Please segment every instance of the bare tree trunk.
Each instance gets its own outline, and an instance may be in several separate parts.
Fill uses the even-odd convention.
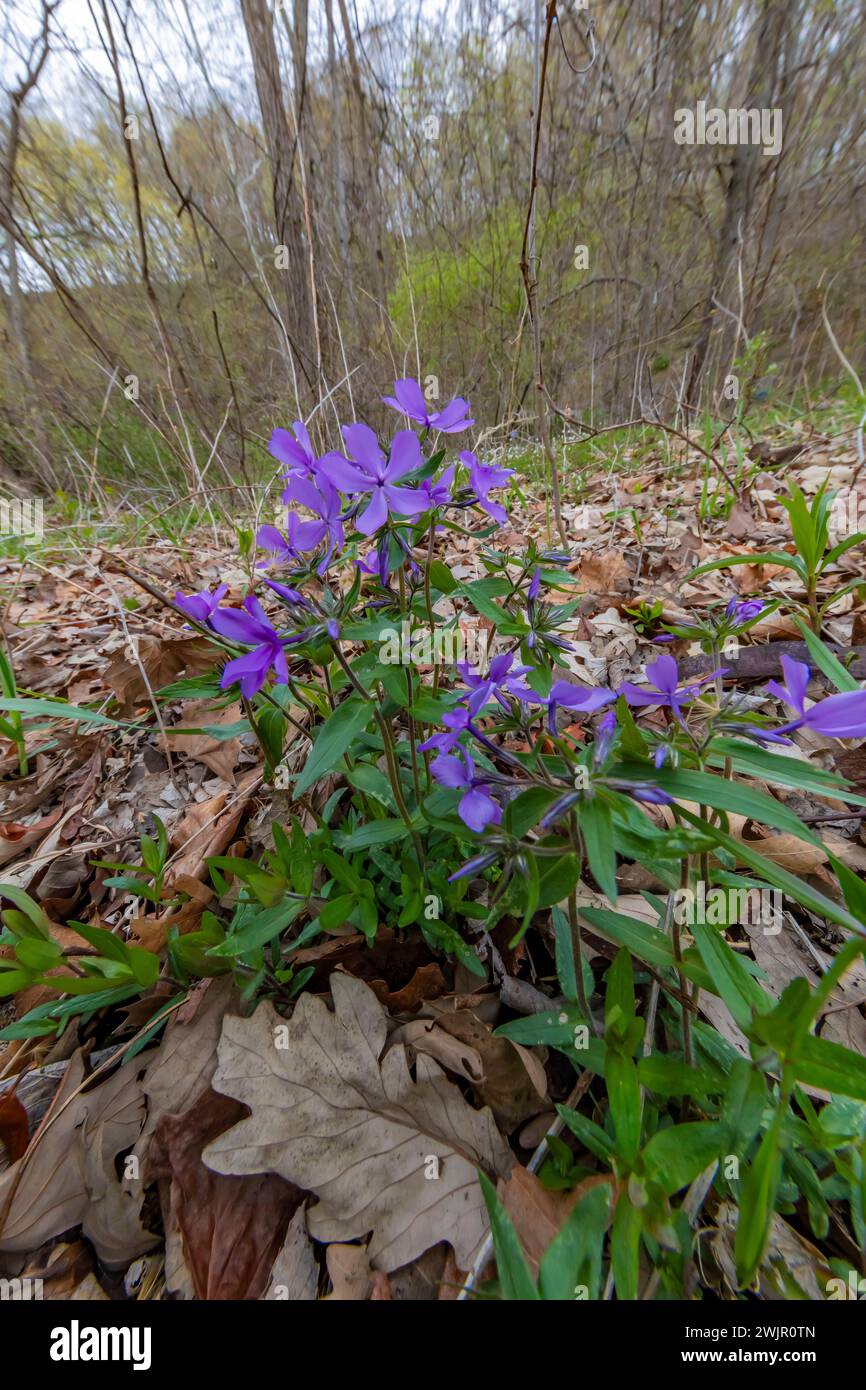
[[[333,175],[336,198],[335,208],[337,237],[340,266],[346,289],[346,302],[350,325],[354,327],[355,318],[354,289],[349,240],[349,225],[347,207],[342,96],[338,79],[338,73],[332,0],[325,0],[328,49],[328,67],[333,126]]]
[[[711,338],[718,311],[716,301],[723,299],[727,280],[745,242],[753,210],[754,198],[761,170],[762,151],[758,142],[735,146],[726,197],[725,213],[716,248],[711,288],[704,308],[703,323],[694,348],[686,399],[690,405],[696,405]],[[762,0],[762,10],[744,107],[761,109],[772,107],[785,25],[786,0]]]
[[[308,265],[304,239],[301,201],[294,181],[295,143],[290,137],[271,12],[265,0],[241,0],[242,13],[253,63],[258,101],[271,170],[274,220],[278,244],[286,250],[286,269],[282,270],[285,292],[286,327],[298,365],[309,387],[313,388],[316,358]]]
[[[38,452],[44,455],[48,447],[39,407],[39,388],[34,369],[21,289],[17,245],[14,231],[16,170],[21,131],[21,111],[28,94],[36,85],[50,50],[50,21],[57,2],[50,4],[43,0],[41,29],[31,48],[25,74],[18,86],[10,91],[7,135],[0,165],[0,207],[6,232],[6,262],[8,282],[8,319],[18,371],[24,414]]]
[[[541,6],[544,0],[533,0],[533,105],[530,128],[530,188],[520,267],[525,290],[533,344],[533,366],[540,438],[550,473],[552,502],[556,527],[562,546],[567,549],[568,543],[561,508],[560,482],[556,458],[550,442],[549,414],[543,364],[540,311],[537,294],[538,280],[538,260],[536,244],[536,224],[538,163],[544,91],[551,33],[556,14],[556,0],[547,0],[543,48],[541,37]]]
[[[370,223],[373,251],[373,294],[379,306],[382,326],[390,342],[391,323],[386,312],[387,285],[384,252],[384,227],[381,197],[376,176],[375,155],[368,111],[368,106],[361,75],[354,35],[345,0],[337,0],[346,43],[347,57],[356,102],[361,152],[362,204]]]

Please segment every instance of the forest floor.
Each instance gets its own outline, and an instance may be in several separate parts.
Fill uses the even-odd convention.
[[[202,642],[159,597],[225,583],[237,603],[250,582],[252,561],[239,558],[235,533],[212,525],[172,538],[102,541],[98,527],[87,538],[48,519],[44,542],[0,558],[6,640],[19,698],[60,701],[104,715],[105,720],[25,718],[23,744],[0,742],[0,879],[40,905],[75,973],[75,952],[90,949],[73,924],[96,925],[163,957],[171,931],[192,932],[222,900],[207,871],[213,856],[260,856],[273,847],[272,822],[320,811],[335,788],[333,778],[311,789],[308,808],[264,780],[261,754],[253,736],[175,731],[237,722],[241,707],[171,696],[171,684],[196,677],[212,663]],[[444,1242],[388,1274],[371,1264],[365,1244],[310,1238],[304,1220],[306,1194],[274,1172],[229,1178],[205,1165],[201,1152],[245,1113],[244,1106],[213,1088],[222,1020],[238,1003],[226,978],[200,981],[180,1001],[166,965],[158,982],[126,1003],[70,1017],[62,1033],[15,1035],[15,1025],[57,996],[38,985],[0,1000],[0,1212],[3,1273],[42,1278],[45,1298],[454,1298],[467,1277]],[[661,621],[675,623],[735,597],[783,598],[796,583],[790,571],[758,557],[794,548],[780,495],[792,480],[811,498],[825,480],[866,505],[866,484],[852,439],[830,440],[806,426],[763,441],[749,452],[747,482],[736,497],[699,452],[670,439],[641,447],[567,492],[562,514],[573,559],[567,575],[579,605],[570,621],[562,671],[593,687],[639,679]],[[575,1096],[573,1070],[553,1048],[518,1048],[490,1031],[499,1023],[558,1003],[550,940],[538,929],[511,950],[505,923],[495,930],[483,980],[431,950],[417,935],[382,926],[372,949],[353,928],[337,927],[297,954],[309,997],[326,998],[334,972],[367,982],[384,1012],[383,1026],[410,1045],[435,1028],[439,1046],[426,1045],[464,1095],[489,1108],[517,1163],[499,1189],[534,1268],[576,1195],[539,1177],[539,1150],[559,1103]],[[838,799],[793,787],[777,795],[818,832],[818,845],[733,816],[732,832],[835,900],[840,896],[826,850],[859,874],[866,873],[865,821]],[[810,1298],[826,1285],[831,1255],[857,1262],[857,1243],[836,1211],[826,1240],[816,1243],[797,1208],[776,1219],[758,1281],[764,1296],[777,1296],[789,1275]],[[804,913],[778,937],[742,927],[732,937],[775,997],[799,974],[816,981],[844,939],[834,925]],[[725,664],[752,711],[779,712],[765,681],[782,677],[780,653],[809,659],[800,628],[778,609],[751,629]],[[818,1030],[866,1058],[866,970],[860,961],[827,1002]],[[702,1269],[705,1290],[734,1297],[731,1214],[722,1202],[705,1211]],[[800,729],[794,742],[803,761],[844,775],[859,794],[866,794],[866,749]],[[540,483],[529,480],[492,545],[518,555],[531,537],[547,543],[550,516]],[[141,863],[140,836],[153,835],[157,816],[170,842],[156,901],[109,885],[116,864]],[[854,587],[830,610],[822,634],[840,655],[855,650],[854,675],[866,673],[866,600]],[[639,864],[619,864],[617,911],[655,922],[646,898],[662,885]],[[459,581],[484,577],[478,542],[449,535],[439,554]],[[714,996],[703,994],[703,1017],[737,1052],[749,1055],[744,1035]],[[826,571],[823,598],[863,574],[862,549],[854,548]],[[690,569],[725,555],[754,555],[756,561],[682,582]],[[668,647],[689,677],[707,670],[707,659],[679,640]],[[460,621],[470,654],[491,623],[468,606]],[[604,967],[614,952],[603,931],[592,928],[589,965]],[[304,765],[310,743],[297,731],[285,754],[290,770]],[[169,1026],[152,1041],[146,1026],[172,1000]],[[580,884],[579,906],[606,902],[590,884]]]

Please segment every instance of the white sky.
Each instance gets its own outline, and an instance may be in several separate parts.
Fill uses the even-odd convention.
[[[207,100],[207,88],[193,53],[197,44],[206,57],[209,77],[219,91],[236,91],[250,80],[250,62],[238,0],[141,0],[120,0],[121,9],[136,40],[136,55],[152,98],[180,89],[186,105]],[[94,16],[101,17],[101,0],[61,0],[52,20],[52,50],[31,103],[76,124],[82,119],[82,66],[89,72],[94,82],[109,86],[112,74],[98,37]],[[29,45],[41,26],[40,0],[6,0],[0,25],[0,83],[7,89],[21,78]],[[362,26],[398,15],[411,25],[419,15],[429,24],[445,24],[462,5],[436,0],[348,0]],[[310,6],[310,57],[325,53],[324,6],[314,1]],[[122,40],[111,3],[108,7],[119,48]],[[131,101],[137,86],[131,71],[128,86]],[[284,43],[282,21],[277,29]]]

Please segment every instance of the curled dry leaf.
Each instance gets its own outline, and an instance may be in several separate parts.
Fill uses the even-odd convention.
[[[517,1232],[531,1267],[536,1274],[542,1256],[576,1204],[594,1187],[601,1183],[613,1184],[615,1180],[611,1172],[588,1177],[569,1192],[548,1190],[534,1173],[519,1165],[514,1168],[508,1180],[499,1183],[499,1194]]]
[[[244,1110],[237,1102],[207,1089],[185,1113],[164,1115],[149,1146],[148,1174],[166,1181],[170,1219],[165,1224],[176,1228],[181,1237],[183,1256],[191,1277],[195,1297],[206,1300],[240,1300],[261,1298],[292,1218],[304,1194],[275,1174],[267,1173],[239,1179],[218,1174],[201,1163],[202,1148],[243,1116]]]
[[[196,636],[167,641],[157,637],[143,636],[138,640],[137,661],[126,651],[115,659],[105,673],[105,681],[114,690],[124,717],[130,717],[137,705],[150,701],[150,691],[157,691],[175,680],[183,673],[190,677],[212,670],[215,663],[214,649],[206,639]]]
[[[815,1302],[827,1299],[828,1283],[833,1274],[823,1255],[778,1214],[774,1212],[770,1228],[768,1243],[757,1274],[758,1296],[765,1299],[785,1300],[806,1298]],[[739,1298],[734,1252],[734,1244],[738,1215],[737,1207],[728,1201],[721,1203],[716,1218],[717,1226],[711,1241],[712,1252],[731,1298]]]
[[[198,877],[204,873],[206,858],[224,853],[232,840],[242,817],[261,779],[261,775],[254,770],[244,775],[234,791],[221,793],[205,802],[193,805],[180,822],[172,828],[171,839],[173,847],[182,851],[181,857],[170,864],[175,878],[181,875]]]
[[[315,1301],[317,1294],[319,1272],[311,1241],[307,1232],[305,1210],[300,1206],[291,1221],[282,1246],[274,1262],[268,1287],[264,1295],[265,1300],[292,1301]]]
[[[70,1062],[52,1105],[24,1155],[0,1177],[0,1252],[27,1252],[37,1248],[50,1237],[79,1225],[92,1241],[100,1258],[110,1268],[123,1268],[137,1255],[154,1246],[158,1240],[141,1226],[139,1216],[143,1192],[139,1182],[131,1192],[118,1181],[115,1169],[116,1156],[133,1148],[144,1122],[144,1102],[137,1066],[123,1067],[88,1093],[79,1091],[85,1072],[80,1053]]]
[[[150,1136],[164,1115],[184,1113],[210,1085],[216,1068],[216,1052],[224,1014],[236,997],[231,979],[208,979],[193,991],[181,1010],[171,1017],[161,1044],[144,1076],[143,1089],[147,1104],[147,1116],[137,1151],[145,1160],[145,1178],[147,1174],[146,1154]]]
[[[369,1298],[373,1288],[373,1274],[366,1245],[330,1243],[326,1251],[326,1265],[333,1289],[322,1301],[364,1301]]]
[[[225,782],[233,785],[235,781],[235,771],[241,747],[239,738],[217,739],[206,733],[192,734],[177,733],[169,729],[165,736],[160,736],[160,746],[174,752],[182,753],[207,767]],[[235,723],[241,718],[241,706],[236,702],[226,708],[220,708],[210,701],[189,701],[184,703],[181,718],[184,727],[218,726]]]
[[[593,593],[606,594],[617,592],[627,592],[631,584],[630,570],[622,549],[613,549],[583,556],[580,567],[579,575],[582,588]]]
[[[206,1163],[220,1173],[241,1174],[273,1171],[320,1197],[307,1216],[311,1235],[322,1241],[348,1240],[371,1233],[370,1258],[374,1267],[387,1272],[409,1262],[438,1241],[448,1240],[462,1265],[468,1266],[488,1227],[477,1169],[502,1177],[514,1162],[489,1110],[475,1111],[430,1057],[418,1056],[413,1082],[403,1046],[385,1052],[387,1017],[369,987],[354,978],[337,974],[332,979],[333,1014],[320,998],[303,995],[290,1022],[285,1026],[270,1004],[261,1004],[250,1019],[225,1016],[214,1087],[251,1107],[251,1116],[210,1144],[203,1154]],[[287,1028],[282,1048],[279,1027]]]
[[[462,1044],[472,1047],[481,1060],[482,1078],[473,1082],[480,1102],[491,1107],[497,1120],[507,1133],[544,1108],[547,1102],[547,1080],[542,1060],[528,1049],[496,1036],[467,1009],[441,1015],[437,1026]]]

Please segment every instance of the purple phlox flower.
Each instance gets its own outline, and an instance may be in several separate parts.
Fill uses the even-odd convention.
[[[529,666],[519,666],[512,668],[514,653],[505,653],[493,658],[487,676],[483,676],[473,670],[468,662],[457,662],[457,668],[470,692],[467,703],[470,715],[474,715],[494,698],[507,710],[509,706],[507,696],[528,702],[540,702],[540,697],[519,678],[536,668]]]
[[[264,583],[286,602],[292,605],[309,609],[310,605],[303,595],[300,591],[291,587],[265,577]]]
[[[473,857],[463,865],[449,877],[448,882],[453,882],[461,878],[474,875],[483,871],[495,863],[498,857],[498,853],[494,851]]]
[[[593,759],[595,767],[601,765],[606,759],[609,753],[615,737],[617,725],[616,716],[614,710],[608,710],[599,723],[593,747]]]
[[[181,591],[176,591],[175,602],[178,608],[199,623],[206,623],[217,608],[220,601],[228,590],[228,585],[220,584],[212,593],[207,589],[191,595],[183,595]]]
[[[379,572],[377,563],[371,563],[371,557],[375,558],[375,552],[370,551],[366,557],[362,557],[355,560],[356,567],[363,573],[373,577],[378,576]]]
[[[672,804],[674,798],[667,792],[649,782],[627,782],[616,779],[609,779],[606,784],[614,789],[624,792],[637,800],[651,804],[666,805]]]
[[[465,399],[458,397],[451,400],[442,410],[430,415],[428,411],[428,404],[417,380],[407,378],[394,381],[394,397],[382,397],[383,403],[430,429],[451,433],[461,432],[475,423],[473,419],[467,418],[470,407]]]
[[[341,518],[341,502],[339,494],[323,472],[314,483],[298,475],[290,476],[282,496],[284,502],[294,501],[306,507],[321,520],[311,525],[321,525],[321,539],[326,538],[328,543],[326,555],[317,570],[321,575],[327,568],[334,550],[343,544],[344,536]]]
[[[480,464],[474,452],[462,451],[459,456],[462,462],[468,467],[470,475],[470,483],[479,504],[486,513],[501,524],[505,524],[508,519],[505,509],[498,503],[489,500],[489,492],[504,485],[513,474],[514,470],[500,468]]]
[[[262,688],[270,670],[274,670],[278,683],[285,684],[288,680],[288,669],[281,639],[272,626],[256,598],[251,594],[243,601],[243,609],[219,609],[211,616],[211,624],[218,633],[232,641],[251,646],[253,650],[227,663],[221,677],[220,685],[223,689],[238,680],[242,696],[249,699]]]
[[[842,692],[828,696],[805,710],[806,691],[810,677],[810,667],[783,655],[782,660],[785,684],[781,685],[775,681],[768,681],[767,689],[794,709],[799,717],[776,732],[784,734],[804,725],[828,737],[847,738],[866,736],[866,689]]]
[[[649,688],[640,688],[629,682],[624,682],[619,688],[619,694],[623,695],[629,704],[635,706],[662,705],[670,708],[680,723],[684,723],[681,712],[681,706],[699,695],[702,687],[719,675],[726,674],[727,667],[713,672],[686,686],[680,687],[677,661],[671,656],[664,654],[655,661],[646,665],[645,671],[650,683]]]
[[[556,711],[559,706],[585,714],[590,714],[616,700],[616,692],[606,687],[587,687],[566,681],[558,681],[553,684],[548,697],[548,725],[552,733],[556,733]]]
[[[658,769],[662,768],[665,762],[668,758],[670,754],[670,750],[668,746],[664,744],[660,744],[656,749],[653,758],[654,766]]]
[[[449,753],[458,742],[463,732],[469,728],[471,720],[471,713],[465,706],[459,706],[452,710],[444,713],[441,722],[445,726],[446,732],[435,734],[418,746],[420,752],[435,749],[441,754]]]
[[[541,584],[541,571],[539,567],[536,567],[529,585],[527,596],[529,603],[534,603],[537,599],[540,592]]]
[[[492,797],[484,777],[476,774],[474,764],[468,750],[462,749],[463,759],[453,755],[444,754],[435,759],[430,766],[431,775],[442,785],[454,789],[464,789],[465,793],[458,806],[458,814],[469,828],[479,833],[489,824],[499,825],[502,820],[502,809]]]
[[[808,665],[799,662],[783,654],[781,660],[785,683],[781,684],[773,679],[767,682],[767,690],[795,710],[799,716],[805,716],[805,699],[811,673]]]
[[[427,495],[429,508],[447,505],[452,501],[452,491],[454,482],[455,467],[452,463],[442,474],[438,480],[427,478],[420,485],[420,490]]]
[[[745,725],[737,724],[731,726],[719,725],[723,729],[729,728],[736,734],[751,738],[761,743],[770,743],[791,746],[792,740],[772,730],[755,725]]]
[[[670,643],[677,640],[676,635],[671,633],[665,633],[656,636],[652,639],[654,643]]]
[[[391,444],[390,457],[387,461],[374,432],[365,424],[343,426],[343,434],[353,461],[336,455],[320,463],[321,472],[333,486],[350,495],[368,492],[372,494],[369,504],[356,522],[357,529],[364,535],[371,535],[386,522],[391,512],[401,515],[416,516],[429,509],[429,499],[425,493],[416,488],[403,488],[396,485],[400,478],[420,467],[422,462],[420,444],[414,432],[407,430],[397,432]]]
[[[736,626],[742,626],[757,617],[763,610],[765,606],[763,600],[751,599],[741,601],[733,597],[726,606],[725,615],[728,619],[736,618]]]
[[[302,521],[296,513],[289,513],[287,521],[287,532],[285,536],[273,525],[261,526],[256,533],[256,543],[259,548],[269,553],[269,558],[261,562],[256,568],[264,568],[273,561],[284,564],[298,561],[302,552],[314,550],[321,541],[325,533],[325,523],[321,521]]]
[[[292,472],[299,472],[304,476],[313,477],[316,469],[316,459],[306,427],[301,421],[294,421],[290,430],[278,428],[273,431],[269,443],[269,453]]]
[[[583,799],[584,793],[577,790],[571,790],[555,800],[545,813],[539,822],[539,829],[547,830],[554,825],[575,805]]]

